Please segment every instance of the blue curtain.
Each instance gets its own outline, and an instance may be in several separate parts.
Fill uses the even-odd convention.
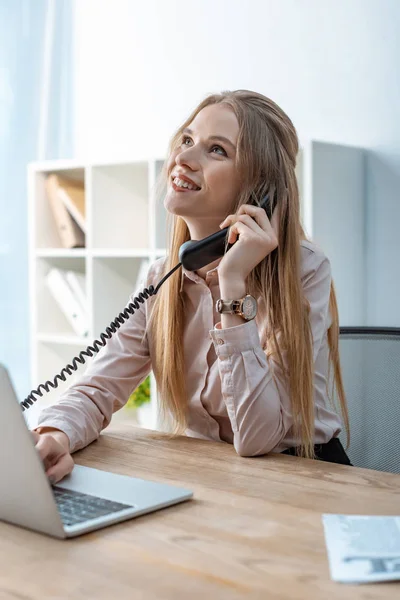
[[[27,165],[30,161],[60,158],[70,158],[72,154],[72,119],[71,0],[0,0],[0,360],[9,370],[20,400],[24,399],[30,390],[29,333],[30,303],[28,285],[27,194]]]

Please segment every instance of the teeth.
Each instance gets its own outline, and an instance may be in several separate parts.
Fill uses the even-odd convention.
[[[191,190],[194,190],[201,189],[177,177],[175,177],[173,181],[176,186],[184,188],[187,188]]]

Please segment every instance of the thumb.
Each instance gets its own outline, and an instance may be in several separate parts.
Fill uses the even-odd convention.
[[[74,466],[74,462],[70,454],[68,453],[61,456],[55,465],[51,466],[46,472],[46,474],[52,483],[56,483],[62,479],[72,471]]]

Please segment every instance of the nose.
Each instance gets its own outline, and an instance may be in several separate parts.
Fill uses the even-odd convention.
[[[183,148],[176,156],[175,160],[176,164],[180,166],[189,168],[190,170],[195,171],[199,169],[199,159],[198,152],[194,146],[188,146],[187,148]]]

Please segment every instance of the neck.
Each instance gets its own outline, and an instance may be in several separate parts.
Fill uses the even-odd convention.
[[[214,219],[210,220],[206,219],[202,219],[202,223],[186,221],[187,226],[189,230],[190,238],[192,240],[200,240],[218,231],[219,229],[219,221]]]
[[[207,272],[213,269],[218,266],[218,265],[221,260],[221,256],[220,258],[196,271],[197,275],[204,279],[205,279]]]

